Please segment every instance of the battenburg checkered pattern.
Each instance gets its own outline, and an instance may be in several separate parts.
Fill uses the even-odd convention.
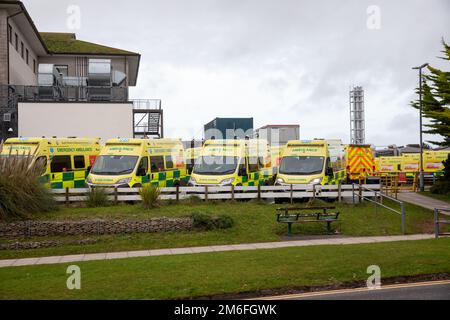
[[[345,170],[341,170],[339,171],[335,171],[332,178],[327,176],[322,180],[321,184],[330,185],[335,185],[344,182],[346,178],[346,175]]]
[[[177,184],[182,185],[187,184],[189,177],[186,169],[175,169],[177,170],[166,171],[162,172],[150,173],[140,179],[143,186],[150,183],[155,186],[162,187],[171,187]]]
[[[273,176],[273,169],[271,168],[267,168],[254,172],[250,173],[246,176],[238,177],[234,184],[240,184],[243,186],[253,186],[264,185],[267,181],[270,185],[271,183],[271,179]]]
[[[86,178],[89,172],[86,170],[78,170],[74,171],[55,173],[51,173],[43,175],[39,178],[39,181],[44,184],[44,185],[53,189],[74,188],[86,188]]]

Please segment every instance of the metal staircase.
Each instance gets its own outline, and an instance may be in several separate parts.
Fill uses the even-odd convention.
[[[163,111],[161,107],[161,100],[153,99],[146,100],[133,100],[133,125],[134,129],[133,133],[133,137],[138,138],[147,138],[151,137],[162,138],[164,137],[163,115]]]

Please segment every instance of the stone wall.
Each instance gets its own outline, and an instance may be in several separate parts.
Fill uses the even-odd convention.
[[[19,241],[12,243],[8,243],[0,244],[0,250],[19,250],[34,249],[52,247],[67,245],[86,245],[96,243],[98,239],[80,239],[82,240],[66,241],[61,241],[51,240],[41,241],[19,242]]]
[[[132,233],[146,233],[176,231],[188,231],[193,229],[193,222],[192,218],[170,218],[163,217],[159,218],[154,218],[146,220],[92,220],[70,221],[36,221],[32,220],[9,223],[0,223],[0,237],[9,238],[19,237],[44,236],[75,235],[98,235],[109,234]]]

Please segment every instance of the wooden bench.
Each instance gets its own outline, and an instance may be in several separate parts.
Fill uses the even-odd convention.
[[[276,211],[283,211],[283,213],[277,213],[277,222],[282,223],[286,223],[288,226],[288,236],[292,236],[292,224],[295,223],[323,222],[327,224],[327,233],[330,234],[331,232],[331,223],[337,221],[339,216],[339,212],[332,212],[326,211],[336,209],[332,206],[317,206],[315,207],[295,207],[277,208]],[[312,210],[316,211],[320,210],[319,212],[309,213],[304,213],[304,211],[310,211]],[[289,213],[292,212],[296,212],[296,211],[301,213]]]

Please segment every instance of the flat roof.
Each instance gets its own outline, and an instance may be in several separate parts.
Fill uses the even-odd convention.
[[[298,124],[273,124],[269,125],[266,125],[259,128],[256,130],[261,129],[271,128],[286,127],[300,127],[300,125]]]

